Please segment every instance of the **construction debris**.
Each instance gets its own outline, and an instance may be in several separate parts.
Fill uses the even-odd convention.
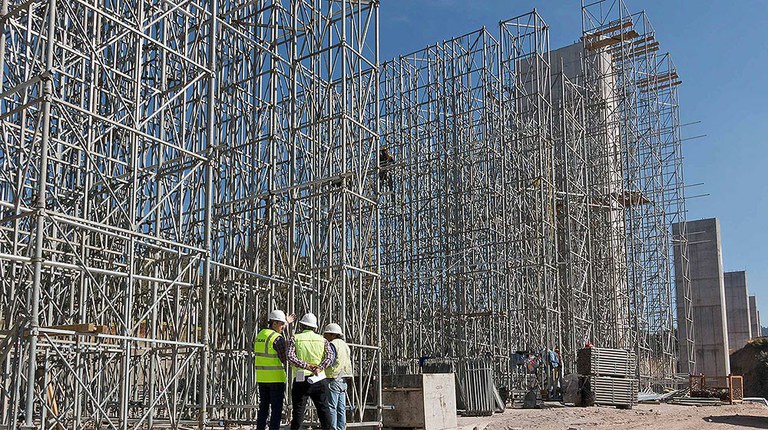
[[[768,406],[768,400],[765,399],[767,398],[759,397],[745,397],[742,402],[751,403],[756,403]]]
[[[673,404],[685,406],[719,406],[724,404],[724,402],[716,398],[696,397],[685,397],[673,400],[669,403]]]
[[[686,395],[688,391],[687,389],[683,390],[672,390],[665,393],[656,393],[648,389],[647,390],[639,392],[637,399],[638,403],[657,404],[663,402],[671,401],[676,398],[680,398]]]

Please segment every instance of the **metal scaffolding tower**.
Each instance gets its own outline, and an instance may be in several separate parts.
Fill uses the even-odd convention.
[[[591,256],[595,239],[593,223],[601,215],[592,213],[600,210],[593,205],[594,193],[592,178],[594,172],[590,160],[596,154],[589,151],[586,124],[585,90],[578,81],[572,80],[563,71],[565,65],[561,63],[552,66],[559,71],[553,74],[553,89],[555,160],[556,205],[558,240],[557,244],[559,289],[557,307],[562,310],[560,354],[564,363],[575,363],[577,350],[584,345],[584,340],[592,337],[595,328],[592,321],[596,317],[593,310],[601,305],[594,302],[594,265]]]
[[[560,343],[560,314],[558,310],[554,159],[548,29],[535,11],[500,23],[498,37],[484,28],[404,56],[382,65],[382,143],[395,159],[383,172],[389,185],[382,199],[382,227],[384,320],[392,341],[383,345],[390,372],[414,370],[421,357],[456,359],[478,357],[491,361],[510,384],[512,376],[511,351],[551,348]],[[406,327],[418,326],[415,337]]]
[[[2,286],[2,425],[132,428],[253,421],[257,396],[252,371],[252,344],[267,312],[276,306],[295,312],[315,311],[323,322],[340,322],[352,346],[355,375],[350,394],[354,417],[350,425],[380,421],[380,364],[378,158],[378,1],[259,0],[251,2],[196,0],[186,2],[51,0],[36,2],[2,0],[0,44],[0,165],[0,282]]]
[[[415,370],[418,359],[424,355],[451,357],[489,354],[503,360],[500,352],[507,348],[510,331],[506,315],[509,304],[503,288],[493,288],[507,283],[504,271],[504,232],[499,211],[503,194],[504,155],[502,142],[500,104],[486,97],[497,93],[500,84],[496,51],[497,39],[483,29],[401,57],[382,66],[382,145],[395,157],[391,165],[383,167],[382,196],[382,275],[385,279],[383,317],[390,336],[383,346],[392,370]],[[489,329],[485,321],[489,315],[499,316]],[[408,328],[413,325],[419,328],[414,335]],[[490,243],[488,247],[478,248],[478,243]]]
[[[622,0],[582,3],[584,58],[592,100],[589,106],[599,106],[591,116],[605,121],[597,126],[608,130],[606,143],[617,148],[621,158],[614,164],[622,174],[621,186],[611,191],[613,206],[623,208],[627,286],[627,309],[628,342],[620,338],[618,343],[635,350],[638,360],[637,376],[646,384],[672,384],[677,369],[678,341],[675,326],[675,300],[674,291],[671,223],[685,221],[685,205],[682,170],[682,147],[680,135],[679,108],[676,87],[681,83],[669,53],[662,53],[653,28],[644,12],[631,14]],[[690,304],[690,279],[681,279],[689,292],[677,300]],[[682,255],[687,255],[687,245],[679,240],[673,245],[682,247]],[[606,83],[610,84],[609,92],[604,91]]]
[[[382,171],[383,316],[387,333],[383,347],[388,372],[414,372],[427,358],[445,360],[482,359],[493,363],[498,381],[508,387],[525,387],[530,377],[512,357],[520,353],[544,355],[557,349],[566,372],[574,371],[576,351],[586,343],[634,350],[638,358],[637,376],[646,384],[671,384],[677,367],[670,224],[685,219],[676,72],[668,54],[659,55],[655,34],[645,14],[629,14],[622,2],[603,2],[583,6],[583,42],[550,53],[547,26],[536,11],[500,23],[498,37],[485,28],[389,61],[382,66],[382,143],[393,156]],[[553,389],[561,371],[547,366],[537,376],[541,385]]]

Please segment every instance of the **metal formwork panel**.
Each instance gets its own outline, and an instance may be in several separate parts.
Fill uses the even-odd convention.
[[[591,388],[595,398],[594,400],[595,404],[630,407],[637,404],[638,384],[637,379],[631,378],[617,378],[593,376],[589,377]]]
[[[636,367],[636,358],[634,352],[618,349],[596,348],[583,348],[578,351],[577,364],[577,370],[580,375],[613,376],[620,377],[627,377],[634,376]]]

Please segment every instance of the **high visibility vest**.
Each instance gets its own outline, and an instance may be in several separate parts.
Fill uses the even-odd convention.
[[[339,338],[330,341],[335,348],[336,354],[336,359],[333,365],[326,370],[327,376],[331,378],[347,377],[352,376],[351,354],[350,349],[346,342]]]
[[[295,348],[297,358],[309,364],[319,365],[323,361],[325,353],[325,345],[326,339],[322,336],[310,330],[306,330],[294,336]],[[312,371],[295,368],[295,372],[304,372],[305,378],[313,375]],[[324,371],[319,375],[325,375]]]
[[[273,383],[286,382],[286,374],[283,363],[280,360],[277,352],[274,347],[274,343],[281,334],[269,328],[260,331],[257,336],[254,346],[255,361],[256,379],[257,383]]]

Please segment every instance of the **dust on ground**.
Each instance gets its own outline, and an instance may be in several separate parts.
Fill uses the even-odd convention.
[[[566,430],[607,429],[682,430],[686,429],[705,430],[750,429],[768,429],[768,406],[752,403],[740,404],[716,406],[684,406],[668,404],[646,404],[636,405],[632,410],[624,410],[611,407],[590,407],[586,408],[566,407],[550,407],[542,409],[508,409],[502,414],[495,414],[490,417],[459,417],[459,427],[466,430],[530,430],[559,429]]]

